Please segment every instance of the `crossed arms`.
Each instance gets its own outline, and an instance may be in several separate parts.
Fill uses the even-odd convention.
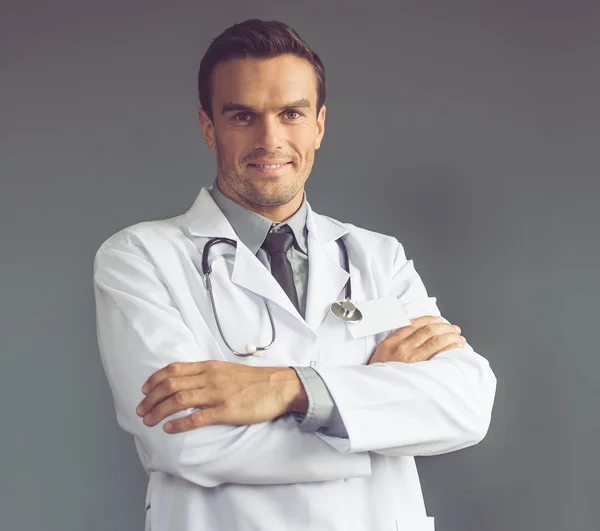
[[[334,398],[348,433],[347,439],[300,431],[296,420],[285,413],[305,411],[307,400],[293,368],[251,367],[240,364],[211,361],[211,350],[219,348],[210,337],[200,345],[185,323],[144,250],[128,241],[110,246],[104,245],[96,255],[94,281],[100,354],[113,395],[119,425],[137,439],[146,470],[161,470],[207,488],[225,483],[268,484],[331,480],[370,475],[370,452],[392,455],[428,455],[448,452],[478,443],[485,435],[489,425],[496,381],[487,361],[472,350],[453,326],[442,319],[411,264],[399,246],[393,284],[405,307],[413,306],[412,326],[397,330],[377,346],[367,366],[325,367],[317,369]]]

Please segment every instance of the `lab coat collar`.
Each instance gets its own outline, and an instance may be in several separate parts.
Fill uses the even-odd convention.
[[[237,240],[235,232],[225,216],[213,200],[207,188],[202,188],[192,206],[185,215],[186,222],[188,230],[191,235],[210,238],[215,237],[228,237]],[[307,202],[307,227],[311,237],[321,244],[325,244],[335,240],[349,232],[345,225],[335,220],[315,213]]]
[[[308,251],[307,246],[306,216],[307,212],[306,197],[305,193],[300,208],[289,218],[279,223],[274,222],[247,207],[239,204],[228,197],[220,190],[216,180],[209,189],[209,193],[217,205],[226,217],[239,237],[255,255],[260,249],[267,235],[273,227],[285,224],[289,226],[294,235],[295,245],[306,255]]]
[[[214,201],[206,188],[202,188],[199,194],[191,207],[185,215],[185,220],[189,234],[193,236],[210,238],[217,237],[225,237],[237,240],[238,239],[235,232],[225,216]]]
[[[336,240],[349,232],[348,228],[343,223],[328,217],[318,214],[313,211],[311,206],[307,203],[308,210],[307,215],[307,227],[309,232],[309,236],[313,238],[318,243],[322,245],[327,244]]]
[[[223,237],[234,239],[237,243],[232,282],[280,306],[316,333],[328,310],[331,303],[339,299],[349,275],[344,269],[336,240],[349,232],[344,224],[314,212],[308,203],[307,221],[308,239],[309,273],[305,316],[304,320],[281,287],[268,270],[252,252],[239,239],[225,216],[218,207],[206,188],[202,188],[197,198],[190,209],[185,215],[187,230],[191,236],[206,238]]]

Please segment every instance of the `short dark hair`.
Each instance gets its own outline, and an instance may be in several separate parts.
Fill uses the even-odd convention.
[[[325,68],[320,58],[292,27],[280,21],[266,21],[258,19],[250,19],[243,22],[235,24],[224,31],[212,41],[201,61],[198,76],[198,88],[200,104],[211,120],[213,120],[211,74],[217,65],[232,59],[242,59],[247,57],[260,58],[270,58],[285,54],[292,54],[305,59],[313,66],[317,80],[317,115],[325,101],[326,97]]]

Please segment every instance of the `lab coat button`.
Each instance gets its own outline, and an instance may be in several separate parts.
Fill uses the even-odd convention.
[[[313,367],[316,365],[316,361],[315,360],[311,360],[310,362],[310,366]]]

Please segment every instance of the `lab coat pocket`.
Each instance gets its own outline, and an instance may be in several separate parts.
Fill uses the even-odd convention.
[[[144,506],[145,510],[145,524],[144,531],[150,531],[159,529],[163,527],[161,513],[161,505],[159,495],[162,490],[161,488],[161,476],[165,475],[160,472],[151,472],[148,483],[148,487]]]
[[[144,531],[151,531],[152,527],[152,520],[151,516],[152,512],[152,494],[153,490],[152,486],[153,482],[153,474],[151,474],[149,479],[145,501],[145,524]]]
[[[151,516],[150,512],[151,508],[150,504],[146,504],[145,524],[144,531],[151,531],[152,529]]]
[[[433,517],[422,516],[416,517],[408,517],[405,516],[396,518],[396,531],[435,531],[434,521]]]

